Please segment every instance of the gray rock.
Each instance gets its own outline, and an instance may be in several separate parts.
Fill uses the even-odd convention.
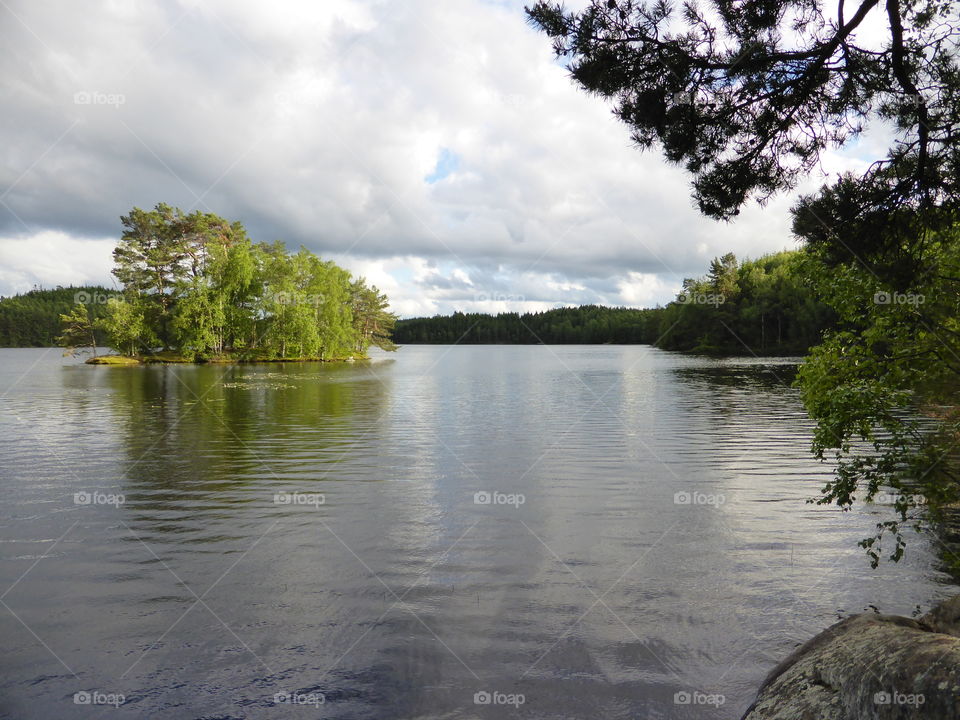
[[[894,720],[923,718],[941,720],[960,720],[960,595],[945,602],[918,620],[893,615],[865,614],[850,617],[828,628],[797,649],[770,673],[760,688],[757,698],[742,720]]]

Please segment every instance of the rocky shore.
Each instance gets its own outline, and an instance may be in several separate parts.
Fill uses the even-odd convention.
[[[891,720],[925,718],[944,720],[960,719],[960,595],[945,602],[918,619],[892,615],[862,614],[848,618],[828,628],[797,649],[769,674],[742,720]]]

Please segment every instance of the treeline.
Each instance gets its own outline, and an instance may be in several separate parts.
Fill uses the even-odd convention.
[[[755,354],[760,355],[801,354],[820,342],[824,331],[836,322],[836,313],[819,299],[810,282],[808,257],[804,251],[785,251],[738,263],[734,254],[729,253],[712,261],[708,273],[700,278],[686,279],[677,300],[658,310],[658,334],[655,343],[665,349],[724,354]]]
[[[0,297],[0,347],[52,347],[61,332],[60,316],[71,311],[77,301],[90,304],[90,313],[94,321],[103,318],[106,310],[106,299],[116,292],[100,286],[58,287],[54,289],[35,289],[28,292],[7,297]],[[105,331],[97,331],[97,340],[101,345],[106,343]]]
[[[398,320],[393,338],[397,343],[536,344],[559,344],[630,343],[653,344],[665,349],[721,354],[799,354],[820,341],[823,331],[834,323],[834,313],[816,298],[805,278],[806,266],[802,251],[775,253],[739,263],[733,253],[714,260],[706,276],[686,279],[677,299],[666,306],[649,309],[611,308],[591,305],[574,308],[560,308],[536,313],[464,314]]]
[[[393,335],[394,341],[400,344],[537,344],[650,343],[649,322],[656,311],[605,307],[592,305],[575,308],[561,308],[535,313],[501,313],[496,315],[456,312],[452,315],[398,320]]]

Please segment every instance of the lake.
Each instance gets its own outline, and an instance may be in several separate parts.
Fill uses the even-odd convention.
[[[747,708],[765,674],[794,647],[842,616],[871,608],[908,615],[956,591],[930,540],[911,536],[904,561],[872,570],[857,542],[891,511],[881,504],[848,512],[807,504],[831,473],[810,455],[811,427],[792,382],[793,360],[696,358],[639,346],[410,346],[363,363],[116,367],[86,366],[51,349],[0,349],[0,571],[2,654],[0,718],[357,718],[737,718]]]

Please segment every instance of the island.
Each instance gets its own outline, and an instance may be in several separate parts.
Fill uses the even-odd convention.
[[[189,213],[162,203],[150,211],[135,208],[121,219],[124,230],[114,253],[113,274],[120,286],[116,292],[76,292],[74,308],[60,316],[64,330],[58,341],[71,353],[91,351],[90,364],[125,365],[146,363],[351,361],[365,358],[371,345],[390,351],[397,349],[390,337],[396,318],[389,310],[387,296],[331,261],[324,261],[303,247],[291,253],[282,242],[253,243],[240,222],[231,222],[215,214],[198,211]],[[117,354],[98,355],[96,349],[101,337]]]

